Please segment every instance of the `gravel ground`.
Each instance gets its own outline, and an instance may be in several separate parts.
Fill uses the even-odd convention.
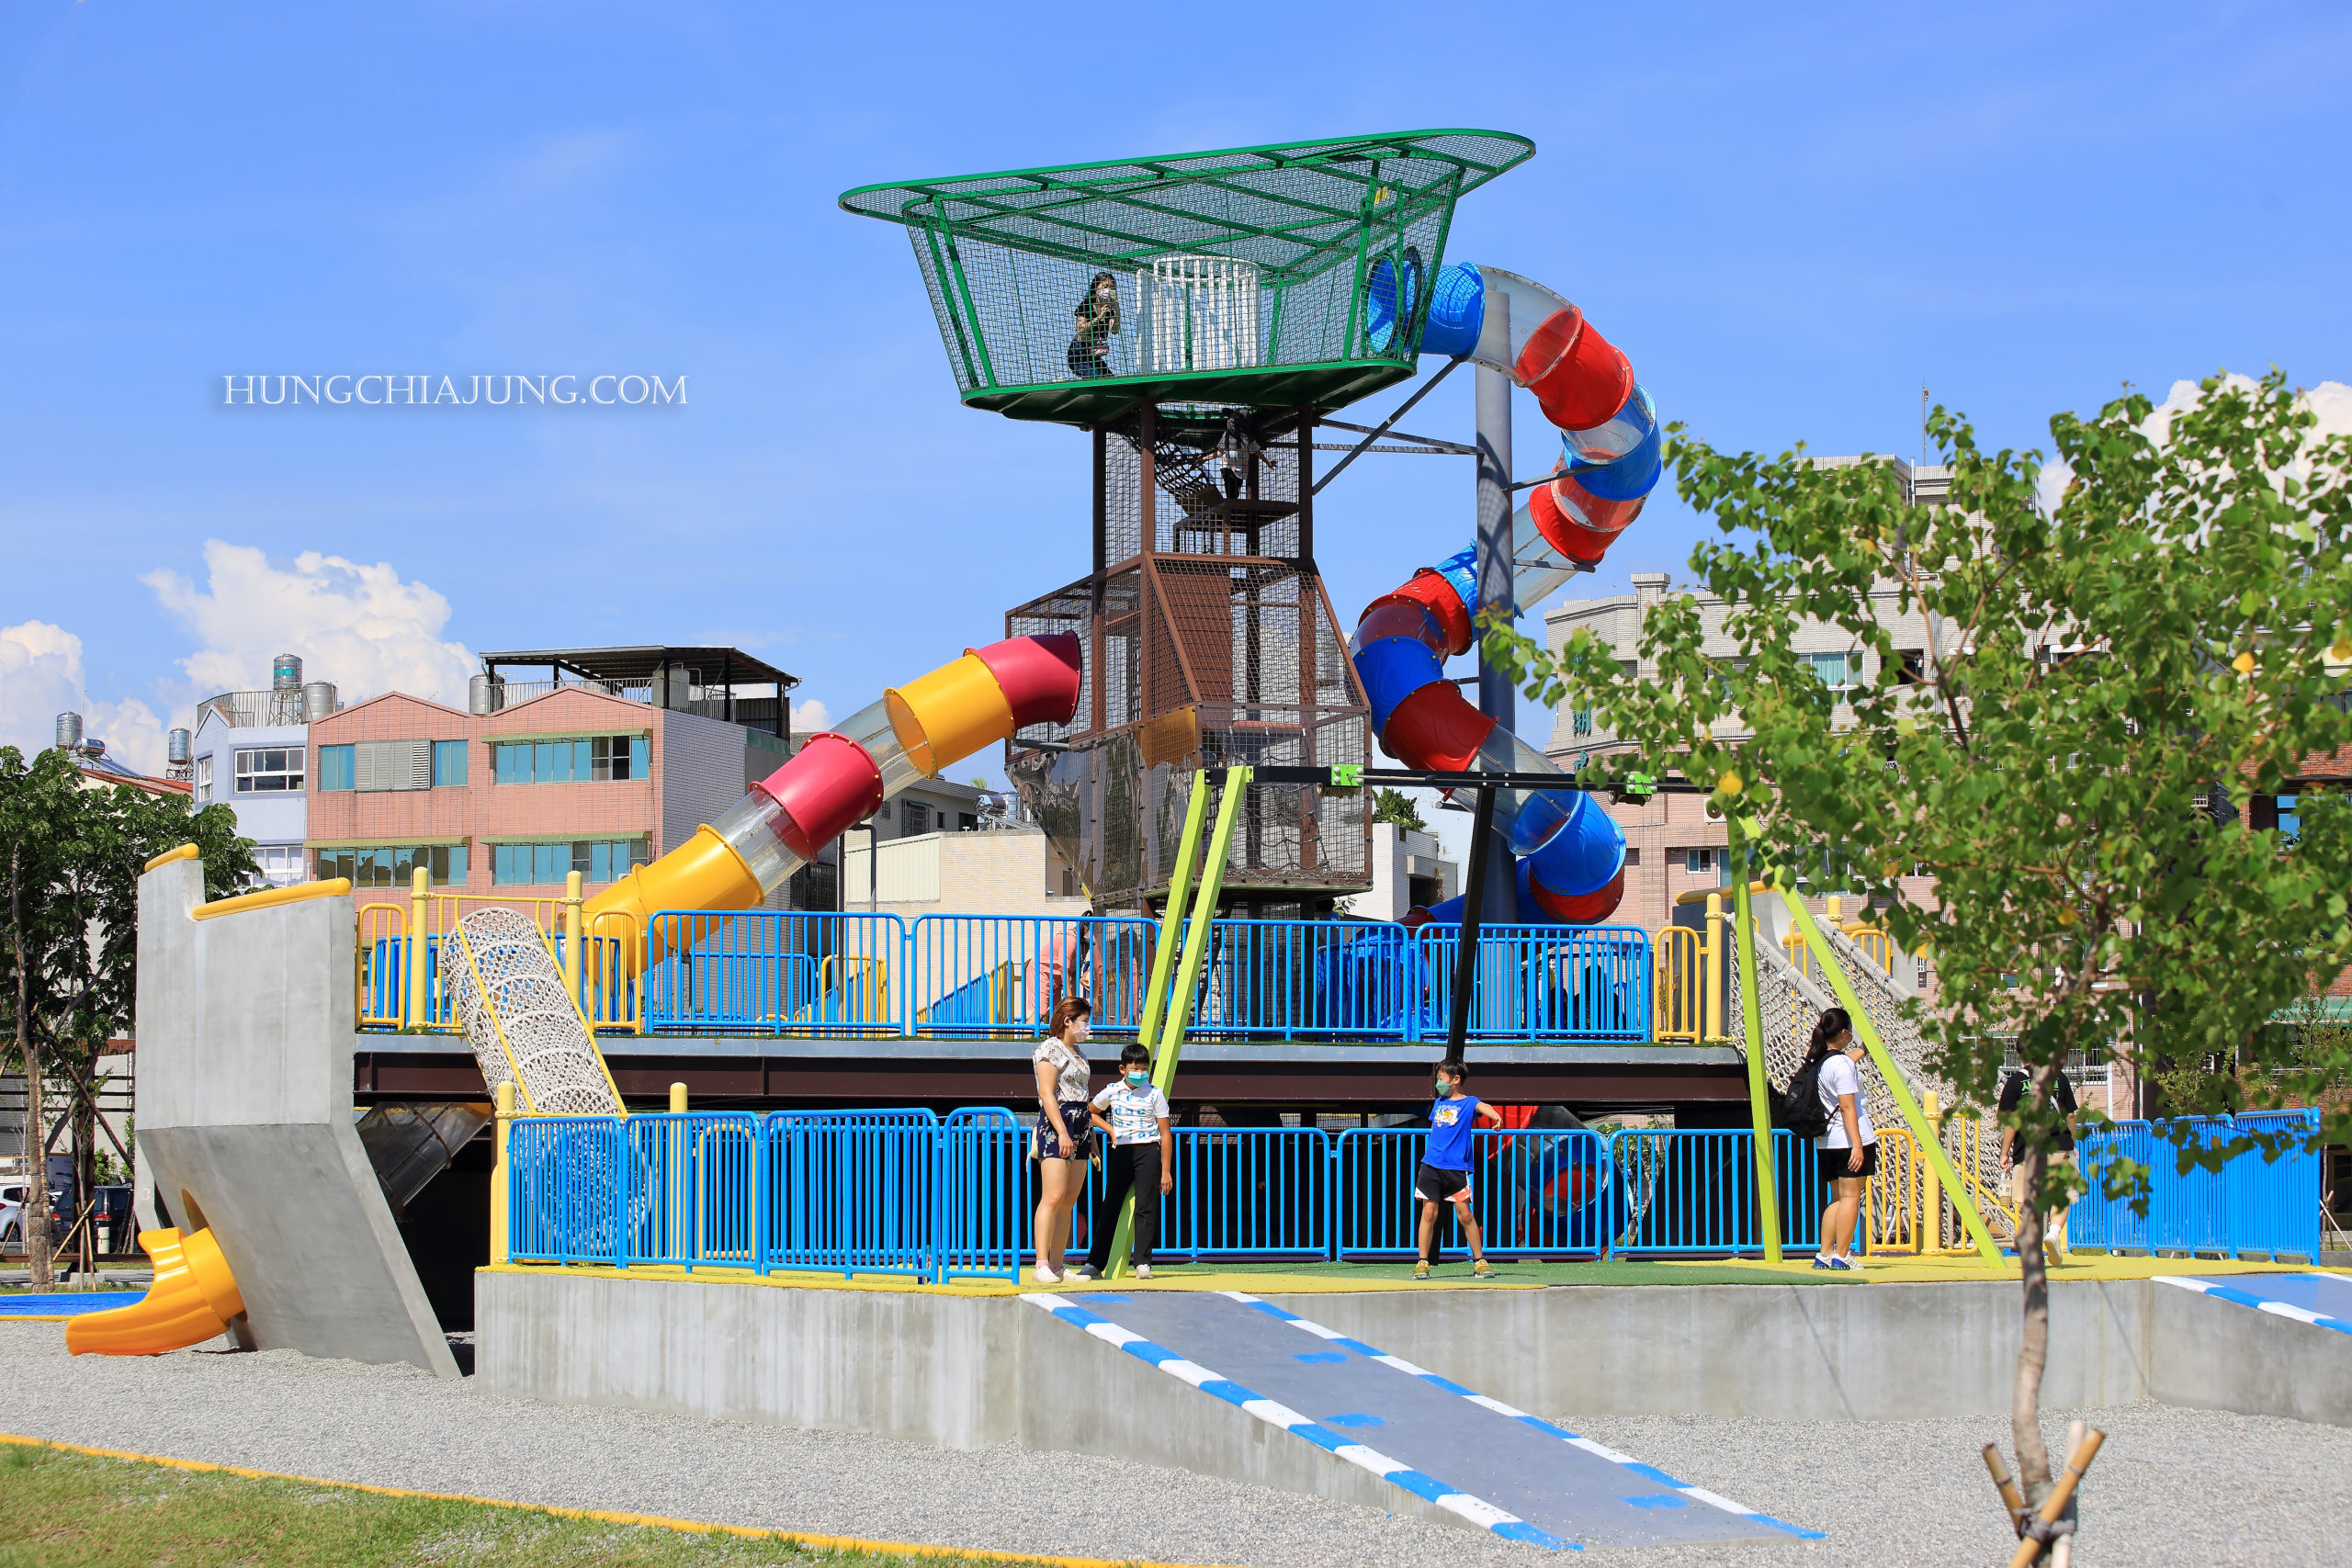
[[[0,1431],[377,1484],[895,1540],[1085,1556],[1274,1568],[1340,1563],[1419,1568],[1528,1568],[1553,1556],[1461,1529],[1157,1468],[1006,1448],[959,1453],[860,1436],[486,1397],[473,1382],[278,1351],[250,1355],[190,1350],[153,1359],[66,1358],[60,1325],[0,1323]],[[1824,1542],[1589,1552],[1579,1560],[1680,1564],[1985,1564],[2004,1559],[2006,1534],[1974,1450],[2006,1427],[1991,1418],[1870,1425],[1561,1416],[1563,1424],[1741,1502],[1831,1534]],[[2085,1496],[2081,1564],[2347,1562],[2352,1551],[2352,1432],[2275,1419],[2145,1405],[2095,1413],[2110,1438]]]
[[[1756,1549],[1681,1548],[1588,1552],[1580,1561],[1668,1565],[1770,1562],[1902,1565],[2001,1563],[2015,1547],[1977,1452],[1987,1440],[2009,1449],[2007,1419],[1984,1417],[1869,1424],[1744,1421],[1708,1417],[1562,1417],[1561,1424],[1745,1505],[1829,1533],[1828,1540]],[[2054,1449],[2070,1419],[2080,1416],[2109,1434],[2082,1493],[2076,1568],[2130,1564],[2341,1564],[2352,1562],[2352,1430],[2272,1417],[2169,1407],[2152,1403],[2089,1411],[2044,1412],[2044,1428]]]

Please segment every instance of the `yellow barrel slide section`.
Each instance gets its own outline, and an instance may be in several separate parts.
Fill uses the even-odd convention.
[[[989,744],[1009,736],[1014,728],[1012,709],[995,673],[977,654],[970,653],[899,688],[886,690],[885,697],[896,739],[918,769],[926,776],[935,776],[941,768]]]
[[[221,1335],[244,1307],[236,1281],[208,1228],[184,1235],[175,1228],[141,1231],[137,1238],[154,1266],[154,1280],[145,1297],[130,1305],[74,1319],[66,1325],[67,1348],[72,1354],[153,1355],[198,1344]]]

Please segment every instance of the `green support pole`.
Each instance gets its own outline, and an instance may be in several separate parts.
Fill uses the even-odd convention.
[[[1736,941],[1742,1004],[1742,1020],[1752,1119],[1759,1225],[1768,1263],[1782,1262],[1781,1224],[1778,1202],[1769,1084],[1766,1073],[1756,961],[1755,931],[1746,839],[1736,819],[1727,817],[1733,864]]]
[[[1958,1201],[1966,1190],[1867,1015],[1828,941],[1799,897],[1781,881],[1777,889],[1809,943],[1825,958],[1821,967],[1841,1004],[1848,1011],[1854,1030],[1879,1069],[1910,1132],[1938,1173],[1984,1259],[1997,1268],[2003,1266],[2001,1251],[1973,1201]]]
[[[1212,792],[1205,772],[1196,772],[1180,839],[1153,962],[1144,1011],[1139,1024],[1138,1041],[1152,1050],[1164,1015],[1170,977],[1182,933],[1184,905],[1189,894],[1201,835],[1207,819],[1207,809]]]
[[[1249,786],[1251,770],[1244,765],[1229,769],[1214,830],[1200,877],[1190,929],[1184,934],[1184,949],[1154,1061],[1153,1084],[1165,1096],[1171,1087],[1192,1007],[1192,999],[1211,943],[1215,917],[1241,801]],[[1129,1276],[1135,1206],[1138,1196],[1131,1190],[1123,1205],[1112,1239],[1109,1278],[1119,1279]],[[1197,842],[1199,819],[1205,815],[1206,775],[1196,775],[1194,797],[1187,817],[1186,847]],[[1171,882],[1170,918],[1178,908]],[[1180,867],[1185,852],[1180,848]]]

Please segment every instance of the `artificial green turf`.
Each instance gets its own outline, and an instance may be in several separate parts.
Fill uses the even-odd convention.
[[[538,1512],[462,1502],[382,1495],[334,1487],[183,1470],[40,1448],[0,1445],[0,1568],[376,1568],[427,1562],[440,1568],[520,1563],[619,1564],[630,1568],[738,1568],[820,1561],[861,1568],[903,1563],[938,1564],[972,1559],[831,1551],[776,1537],[749,1538],[560,1517]]]
[[[1497,1280],[1551,1285],[1688,1285],[1737,1283],[1829,1283],[1853,1280],[1851,1274],[1826,1271],[1790,1272],[1734,1262],[1677,1264],[1641,1260],[1518,1261],[1500,1256],[1491,1258]],[[1362,1280],[1368,1288],[1411,1280],[1413,1264],[1408,1260],[1388,1262],[1223,1261],[1195,1264],[1155,1264],[1155,1275],[1176,1278],[1187,1272],[1286,1274],[1340,1281]],[[1438,1280],[1469,1280],[1471,1266],[1464,1254],[1450,1252],[1433,1272]],[[1786,1255],[1802,1261],[1805,1256],[1800,1248]]]

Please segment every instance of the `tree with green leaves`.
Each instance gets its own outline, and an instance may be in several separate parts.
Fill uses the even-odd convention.
[[[2217,377],[2165,424],[2144,395],[2050,422],[2060,468],[2035,451],[1984,451],[1966,420],[1938,408],[1929,434],[1952,468],[1949,504],[1917,505],[1894,465],[1816,466],[1800,448],[1774,458],[1720,453],[1676,430],[1669,452],[1679,494],[1730,537],[1695,549],[1690,567],[1720,605],[1712,633],[1694,594],[1670,595],[1645,615],[1640,679],[1624,675],[1611,648],[1581,631],[1554,657],[1524,637],[1489,636],[1540,700],[1588,707],[1629,747],[1603,771],[1677,770],[1710,782],[1766,873],[1868,895],[1895,942],[1932,954],[1939,991],[1918,1016],[1935,1069],[1980,1103],[1993,1102],[2007,1046],[2022,1060],[2030,1089],[2012,1116],[2024,1329],[2012,1407],[2013,1445],[2030,1503],[2052,1483],[2038,1409],[2048,1337],[2044,1214],[2085,1189],[2084,1175],[2048,1157],[2062,1120],[2052,1088],[2070,1051],[2110,1049],[2133,1068],[2219,1055],[2265,1070],[2188,1077],[2181,1115],[2312,1102],[2351,1066],[2342,1037],[2268,1028],[2272,1016],[2321,991],[2352,962],[2352,816],[2341,795],[2304,794],[2299,841],[2248,826],[2245,800],[2293,780],[2304,760],[2352,742],[2346,692],[2352,661],[2352,440],[2315,438],[2309,406],[2275,372],[2256,386]],[[1827,627],[1864,655],[1847,689],[1832,689],[1795,645]],[[2272,1156],[2296,1135],[2247,1134],[2204,1144],[2176,1128],[2177,1158],[2213,1166],[2254,1145]],[[1887,605],[1925,621],[1928,645],[1906,665]],[[2146,1194],[2146,1170],[2115,1160],[2101,1176],[2109,1195]],[[1934,877],[1933,897],[1907,897],[1897,877],[1916,864]],[[2315,1141],[2343,1140],[2348,1118],[2337,1104]]]
[[[1376,790],[1372,821],[1393,823],[1403,830],[1427,833],[1428,827],[1419,811],[1417,802],[1401,791],[1383,787]]]
[[[49,1211],[40,1201],[51,1134],[46,1102],[52,1085],[66,1096],[85,1134],[76,1140],[77,1199],[85,1199],[95,1174],[96,1063],[107,1041],[131,1032],[136,990],[137,882],[149,858],[178,845],[194,841],[202,854],[208,897],[225,897],[242,888],[256,872],[250,840],[237,837],[233,813],[224,804],[192,812],[187,799],[129,786],[93,784],[61,750],[43,750],[28,764],[16,748],[0,748],[0,874],[6,874],[6,943],[0,943],[0,1010],[5,1010],[9,1055],[26,1085],[25,1149],[28,1189],[23,1227],[36,1290],[50,1284]]]

